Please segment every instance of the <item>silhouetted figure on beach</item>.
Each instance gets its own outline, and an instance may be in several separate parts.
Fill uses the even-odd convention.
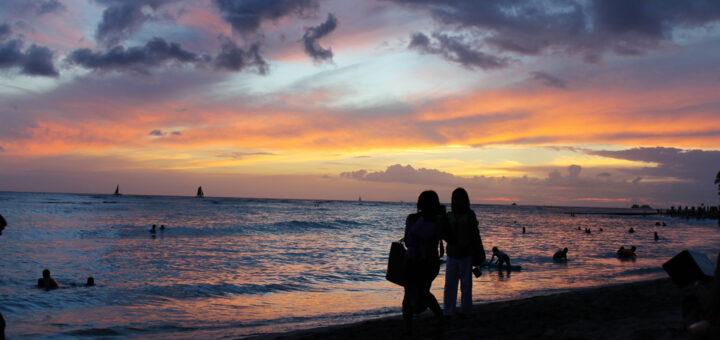
[[[507,264],[508,271],[511,267],[510,259],[508,255],[498,249],[498,247],[493,247],[492,250],[492,255],[490,260],[487,264],[492,264],[495,257],[497,257],[497,266],[499,269],[502,267],[503,263]]]
[[[7,223],[3,216],[0,213],[0,235],[2,235],[2,232],[7,225]]]
[[[591,229],[589,228],[585,228],[585,233],[590,234],[591,234]]]
[[[654,240],[657,241],[659,240],[659,236],[657,232],[654,232]]]
[[[425,191],[420,194],[417,204],[417,213],[411,214],[406,219],[404,242],[407,248],[405,264],[406,283],[404,287],[404,296],[402,306],[402,312],[408,334],[412,332],[412,324],[413,314],[419,314],[429,307],[440,321],[444,322],[444,316],[436,299],[430,291],[432,282],[439,273],[440,261],[439,245],[442,237],[442,229],[445,223],[445,214],[440,205],[437,193],[433,191]]]
[[[526,232],[526,228],[524,225],[522,228],[522,233],[525,234]]]
[[[634,233],[635,231],[633,227],[630,227],[628,231],[628,233]]]
[[[0,340],[5,340],[5,331],[6,323],[3,317],[2,313],[0,313]],[[7,223],[3,216],[0,213],[0,235],[2,235],[3,228],[4,229],[7,225]]]
[[[154,223],[149,231],[150,233],[154,235],[155,233],[156,235],[157,229],[156,231],[156,226]]]
[[[636,247],[632,245],[631,249],[627,249],[623,246],[621,246],[617,252],[617,256],[623,259],[631,259],[636,257]]]
[[[160,229],[161,232],[165,230],[165,228],[164,224],[161,224]]]
[[[557,262],[567,262],[567,258],[568,248],[564,248],[562,249],[557,251],[553,256],[553,260]]]
[[[43,288],[47,290],[51,290],[59,288],[59,286],[57,282],[50,276],[50,272],[48,269],[44,269],[42,273],[43,277],[39,279],[38,280],[38,288]]]
[[[578,225],[577,230],[581,230],[583,229],[579,226]]]
[[[444,233],[444,237],[447,242],[447,251],[446,274],[444,292],[444,312],[446,316],[454,315],[457,299],[458,281],[461,288],[461,305],[462,313],[466,315],[472,312],[472,277],[473,255],[479,246],[480,239],[476,214],[471,210],[469,196],[463,188],[456,188],[452,194],[451,211],[447,213],[447,223]]]
[[[694,287],[692,292],[684,298],[682,305],[683,320],[689,333],[697,339],[717,339],[720,334],[720,253],[718,253],[714,276],[712,280],[697,282]]]
[[[599,228],[599,231],[602,232],[605,230],[603,228]]]

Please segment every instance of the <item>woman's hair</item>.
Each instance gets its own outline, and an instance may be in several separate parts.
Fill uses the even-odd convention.
[[[428,217],[436,215],[440,212],[440,207],[439,198],[436,192],[431,190],[423,192],[419,195],[417,205],[417,209],[418,213]]]
[[[451,206],[452,212],[457,213],[462,213],[470,210],[470,202],[469,197],[465,189],[459,187],[452,192]]]

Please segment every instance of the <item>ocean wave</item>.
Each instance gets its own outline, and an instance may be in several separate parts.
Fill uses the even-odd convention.
[[[191,298],[203,298],[229,296],[236,295],[259,295],[279,292],[300,291],[309,291],[311,287],[306,285],[293,283],[275,284],[236,284],[223,283],[219,284],[179,284],[164,286],[151,286],[137,292],[151,299],[156,298],[188,299]]]
[[[651,274],[660,273],[664,271],[662,267],[646,267],[642,268],[630,269],[618,272],[613,275],[614,277],[635,276]]]
[[[290,231],[306,231],[309,229],[330,229],[334,230],[339,228],[335,226],[330,223],[326,222],[302,221],[292,220],[290,221],[286,221],[273,224],[277,229],[282,229]]]

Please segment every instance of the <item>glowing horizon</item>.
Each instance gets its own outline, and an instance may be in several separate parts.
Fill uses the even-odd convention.
[[[500,4],[459,1],[452,4],[395,0],[359,3],[346,0],[249,3],[238,1],[141,0],[130,3],[113,0],[45,0],[30,4],[13,0],[0,5],[0,190],[24,191],[103,192],[125,180],[130,191],[142,194],[179,194],[178,183],[208,181],[210,196],[329,199],[412,200],[424,189],[435,188],[444,198],[454,186],[466,186],[474,203],[498,203],[617,206],[639,203],[656,206],[718,204],[712,182],[720,164],[720,61],[720,6],[698,0],[696,6],[638,3],[632,12],[611,2],[518,2],[513,15]],[[135,16],[112,18],[121,9]]]

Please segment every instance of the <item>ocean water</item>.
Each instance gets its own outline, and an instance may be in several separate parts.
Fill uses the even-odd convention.
[[[361,202],[146,196],[126,196],[0,192],[0,211],[10,224],[0,237],[0,310],[6,318],[8,339],[100,338],[119,336],[125,338],[232,338],[357,321],[401,313],[402,288],[384,280],[390,243],[402,237],[405,217],[415,210],[414,203]],[[511,272],[487,270],[473,282],[473,299],[478,303],[527,297],[575,289],[666,277],[660,265],[678,252],[687,248],[703,252],[714,261],[720,248],[720,229],[715,221],[680,220],[654,216],[625,216],[594,214],[570,216],[568,212],[604,212],[619,210],[551,207],[474,205],[486,249],[496,246],[510,255],[512,262],[522,266],[522,270]],[[44,268],[48,268],[62,288],[54,291],[43,291],[34,287]],[[637,261],[621,261],[613,255],[620,245],[638,247]],[[560,247],[569,247],[568,264],[552,263],[551,255]],[[443,269],[433,284],[433,293],[441,300],[445,274]],[[151,224],[164,224],[168,229],[153,236],[148,231]],[[98,285],[91,287],[71,287],[82,283],[92,275]],[[591,235],[576,229],[590,227]],[[655,231],[661,236],[659,242],[652,239]],[[633,235],[626,232],[631,226],[637,231]],[[668,226],[656,226],[655,222],[665,222]]]

